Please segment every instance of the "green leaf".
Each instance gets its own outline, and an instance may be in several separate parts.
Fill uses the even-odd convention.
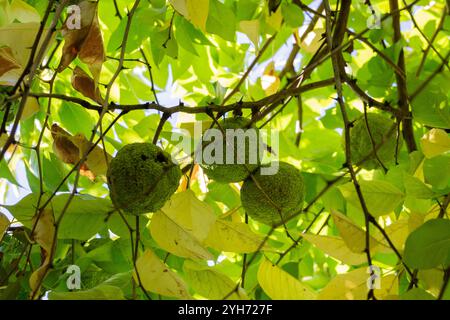
[[[236,300],[248,299],[248,298],[244,290],[229,278],[225,275],[209,267],[201,265],[192,261],[186,260],[184,263],[183,270],[186,276],[186,279],[192,289],[197,293],[208,299],[221,300],[227,297],[227,299]]]
[[[315,299],[317,295],[313,290],[278,267],[279,266],[274,265],[268,260],[264,258],[260,265],[258,272],[258,281],[264,292],[274,300],[310,300]]]
[[[410,268],[427,269],[443,265],[445,267],[450,265],[450,221],[445,219],[434,219],[428,221],[409,235],[405,245],[404,256],[405,262]]]
[[[177,58],[178,54],[178,45],[176,40],[172,33],[169,38],[169,32],[174,32],[170,28],[166,28],[161,30],[157,29],[150,33],[151,43],[151,50],[154,61],[156,65],[160,64],[165,55],[167,55],[175,59]]]
[[[120,288],[113,286],[103,284],[88,290],[83,291],[65,292],[59,292],[51,291],[48,296],[49,300],[125,300],[122,290]]]
[[[16,179],[12,173],[5,159],[2,159],[0,162],[0,179],[5,179],[14,184],[18,186],[20,186]]]
[[[75,195],[65,213],[58,230],[58,239],[69,239],[86,240],[98,233],[103,226],[106,218],[112,210],[112,205],[109,199],[98,198],[88,195]],[[36,212],[36,206],[38,198],[38,194],[30,194],[25,197],[13,205],[5,206],[15,218],[29,228],[32,226],[32,219]],[[53,198],[49,206],[54,212],[55,219],[57,221],[71,194],[59,194]],[[41,201],[41,206],[48,199],[45,195]]]
[[[421,92],[412,102],[412,110],[414,119],[422,124],[439,128],[450,128],[450,108],[449,101],[446,94],[439,89],[441,88],[431,87]]]
[[[436,300],[436,298],[432,295],[423,289],[419,288],[411,288],[413,289],[409,290],[401,295],[400,294],[400,299],[403,300]]]
[[[284,18],[287,25],[293,28],[297,28],[301,26],[302,26],[304,19],[304,15],[302,10],[296,5],[292,3],[289,3],[283,2],[281,9],[282,10],[282,14]]]
[[[423,170],[426,183],[432,185],[436,189],[441,190],[450,187],[450,157],[446,155],[441,155],[424,161]]]
[[[182,16],[177,15],[174,19],[175,31],[175,37],[179,45],[185,49],[193,54],[198,56],[198,53],[194,45],[196,43],[201,43],[206,39],[203,34],[196,29],[193,25]]]
[[[210,0],[210,13],[207,20],[206,25],[206,29],[209,33],[216,34],[226,40],[230,41],[234,41],[235,37],[236,27],[236,18],[234,12],[226,5],[222,3],[217,0]]]
[[[362,180],[358,183],[360,184],[362,193],[368,209],[371,214],[376,217],[391,213],[401,202],[404,198],[404,194],[396,187],[392,184],[386,181],[376,180]],[[348,183],[338,187],[347,201],[357,208],[360,208],[360,202],[353,183]]]
[[[10,224],[10,222],[8,218],[4,214],[0,212],[0,242],[3,237],[4,234],[8,228]]]
[[[424,183],[417,178],[412,176],[408,174],[404,174],[404,183],[407,195],[410,196],[420,199],[429,199],[433,197],[434,195],[433,191]]]

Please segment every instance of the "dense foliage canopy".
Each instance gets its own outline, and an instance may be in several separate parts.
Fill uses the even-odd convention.
[[[101,0],[97,1],[39,0],[0,0],[0,299],[271,299],[450,299],[450,224],[448,210],[450,199],[450,8],[445,0],[303,0]],[[241,182],[224,183],[213,179],[193,160],[194,148],[199,142],[198,132],[216,126],[219,120],[240,115],[260,130],[267,143],[266,159],[287,162],[302,173],[292,203],[303,210],[275,226],[248,217],[241,203]],[[122,209],[141,191],[130,187],[130,198],[121,198],[121,209],[112,203],[106,174],[111,160],[125,144],[154,143],[177,160],[182,173],[178,188],[161,209],[136,216]],[[150,152],[154,167],[163,172],[167,158]],[[273,182],[274,194],[285,194],[280,183],[291,181],[284,178]],[[250,198],[254,199],[258,187],[255,183]]]

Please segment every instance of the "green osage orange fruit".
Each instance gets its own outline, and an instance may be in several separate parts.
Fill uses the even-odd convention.
[[[242,117],[236,117],[234,118],[229,118],[219,121],[219,126],[214,129],[210,129],[206,131],[203,137],[202,158],[199,163],[206,175],[211,179],[221,183],[230,183],[243,181],[248,177],[250,173],[258,168],[260,164],[262,156],[260,153],[262,149],[260,142],[260,135],[258,129],[253,126],[249,126],[250,121]]]
[[[381,167],[378,158],[385,167],[395,162],[395,158],[397,145],[397,136],[398,138],[398,148],[400,149],[402,141],[401,137],[399,137],[393,121],[379,114],[371,113],[367,113],[367,127],[364,115],[356,120],[350,130],[350,146],[351,156],[353,164],[357,164],[361,167],[369,170]],[[374,151],[374,146],[375,144],[376,157]],[[373,139],[373,144],[370,136],[371,135]]]
[[[178,187],[182,173],[178,165],[172,162],[170,155],[165,152],[159,147],[149,143],[133,143],[123,147],[111,161],[107,174],[108,185],[110,192],[110,196],[116,208],[122,209],[126,212],[133,214],[141,214],[150,212],[154,212],[161,208]]]
[[[274,169],[278,164],[278,171],[274,174],[268,174],[261,171],[268,168],[266,164],[259,169],[243,183],[240,193],[242,206],[247,214],[256,221],[272,226],[281,224],[294,215],[300,213],[303,207],[305,188],[304,181],[301,173],[297,168],[290,164],[283,162],[276,162],[271,164]]]

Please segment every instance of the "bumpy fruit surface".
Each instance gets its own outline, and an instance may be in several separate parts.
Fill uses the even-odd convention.
[[[261,168],[245,181],[240,191],[242,205],[247,214],[256,221],[269,225],[279,225],[284,222],[293,215],[297,214],[302,210],[305,192],[304,183],[301,173],[296,167],[284,162],[278,162],[279,166],[278,172],[273,175],[261,175]]]
[[[161,208],[170,197],[177,189],[181,175],[181,171],[179,167],[171,161],[170,155],[166,153],[157,146],[149,143],[133,143],[123,147],[112,160],[107,174],[109,190],[111,198],[116,207],[132,214],[141,214],[150,212],[154,212]]]
[[[371,113],[367,113],[367,121],[375,146],[380,145],[386,138],[386,140],[376,151],[377,156],[384,166],[388,166],[394,162],[395,158],[397,142],[397,130],[395,129],[389,134],[394,124],[395,123],[382,115]],[[364,116],[362,116],[355,121],[353,126],[350,130],[350,143],[352,162],[357,165],[367,157],[369,158],[359,165],[367,170],[378,168],[380,165],[373,152],[374,148],[366,124]],[[401,137],[399,140],[399,149],[401,145]]]
[[[259,133],[257,128],[253,127],[248,128],[249,120],[242,117],[228,118],[219,122],[220,128],[224,130],[225,136],[221,141],[217,141],[213,138],[207,136],[210,132],[206,131],[204,140],[206,144],[203,149],[203,160],[201,166],[206,174],[209,178],[221,183],[228,183],[244,181],[248,177],[250,173],[258,168],[260,163],[259,148]],[[223,162],[219,163],[206,164],[205,159],[210,153],[205,150],[220,150],[219,145],[221,143],[222,151],[220,154]],[[236,131],[231,131],[231,133],[240,134],[244,137],[246,136],[256,138],[251,140],[245,137],[245,143],[239,143],[237,138],[233,139],[232,136],[227,136],[227,129],[231,130],[243,129]],[[226,162],[227,156],[234,160]],[[218,127],[216,130],[220,130]]]

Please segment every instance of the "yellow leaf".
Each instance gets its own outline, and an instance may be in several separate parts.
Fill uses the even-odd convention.
[[[42,284],[42,279],[47,274],[48,266],[51,262],[50,258],[53,247],[53,243],[56,230],[53,212],[51,209],[43,209],[41,212],[33,217],[32,222],[35,227],[34,231],[32,235],[32,239],[37,242],[42,249],[42,261],[41,266],[32,273],[29,279],[29,283],[31,290],[31,298],[34,299],[38,298],[40,289],[40,284]]]
[[[367,262],[366,255],[362,253],[356,253],[351,251],[346,245],[343,239],[337,237],[329,236],[325,236],[310,234],[301,234],[301,236],[321,250],[328,255],[346,264],[353,265],[358,265]]]
[[[186,260],[184,263],[183,268],[186,279],[189,284],[196,293],[208,299],[221,300],[226,297],[232,300],[246,300],[248,297],[244,289],[237,285],[229,278],[225,275],[209,267],[198,264],[192,261]]]
[[[278,91],[280,84],[280,80],[276,73],[275,69],[275,65],[273,61],[268,64],[268,65],[265,70],[264,73],[261,78],[261,85],[266,94],[266,95],[270,95],[274,94]]]
[[[189,15],[189,13],[187,7],[187,1],[185,0],[169,0],[169,2],[178,13],[188,19]]]
[[[139,257],[136,263],[136,268],[143,286],[146,290],[170,297],[174,297],[184,299],[191,299],[185,283],[179,276],[172,271],[157,257],[153,251],[147,249],[141,257]],[[133,277],[137,282],[137,277],[136,272],[133,272]]]
[[[368,286],[368,280],[370,284],[370,273],[368,267],[363,267],[344,274],[340,274],[333,278],[319,294],[318,299],[323,300],[366,300],[369,289]],[[396,275],[387,275],[379,279],[380,289],[374,288],[374,294],[376,298],[381,299],[389,296],[398,294],[398,283]]]
[[[206,31],[206,22],[208,17],[209,9],[209,0],[169,0],[169,2],[172,6],[179,14],[183,16],[202,31]]]
[[[417,276],[420,283],[423,288],[428,291],[432,294],[436,296],[438,296],[442,286],[442,282],[444,275],[444,271],[437,268],[433,268],[435,269],[419,270],[419,271]]]
[[[22,23],[35,22],[40,22],[40,16],[36,9],[32,7],[32,6],[21,0],[13,0],[9,8],[9,14],[10,22],[12,22],[16,19]]]
[[[260,24],[259,20],[244,20],[239,23],[239,29],[248,36],[248,37],[255,46],[257,49],[259,45],[260,26]]]
[[[443,130],[434,128],[427,132],[421,139],[421,144],[423,153],[426,158],[431,158],[445,153],[450,151],[450,138],[447,133]]]
[[[309,53],[313,53],[317,51],[321,44],[324,39],[323,34],[325,33],[325,29],[323,28],[316,28],[312,31],[311,31],[299,45],[302,50],[303,51]]]
[[[258,270],[257,278],[260,285],[266,294],[273,300],[309,300],[316,299],[317,295],[313,290],[277,266],[272,264],[271,262],[264,258],[263,259]]]
[[[0,46],[8,46],[12,51],[13,56],[19,65],[23,68],[27,64],[33,43],[40,26],[40,23],[36,22],[30,22],[28,23],[12,23],[4,26],[0,28]],[[41,39],[39,47],[43,42],[48,29],[44,29],[44,35]],[[52,43],[50,43],[48,47],[51,47]]]
[[[385,230],[393,244],[398,250],[402,250],[407,237],[408,237],[409,233],[408,220],[410,219],[401,219],[394,222],[385,228]],[[381,234],[376,238],[381,242],[386,243],[386,241],[382,235]]]
[[[209,0],[186,0],[186,5],[189,17],[188,19],[196,26],[203,31],[206,31],[206,22],[208,17],[209,9]]]
[[[247,224],[240,222],[233,222],[221,219],[217,219],[210,231],[208,237],[205,241],[205,244],[217,250],[222,251],[240,253],[249,253],[257,251],[263,240],[263,237],[253,232]],[[266,248],[265,245],[262,249]]]
[[[267,16],[266,19],[266,23],[274,29],[277,30],[279,30],[281,26],[283,18],[281,11],[281,6],[279,6],[277,10],[273,13]]]
[[[216,217],[211,207],[205,203],[197,199],[195,195],[190,189],[173,195],[171,199],[165,204],[163,208],[155,213],[150,224],[150,230],[153,238],[162,248],[178,256],[196,259],[213,259],[213,256],[203,247],[202,243],[206,239],[211,228],[214,224]]]
[[[40,110],[40,106],[37,98],[35,97],[28,97],[25,103],[24,109],[21,118],[21,120],[25,120],[29,118],[34,114]]]
[[[411,213],[409,218],[405,218],[395,221],[384,229],[394,245],[398,250],[402,251],[408,235],[421,225],[423,224],[424,218],[421,214]],[[380,242],[388,246],[388,244],[385,238],[380,234],[375,238]]]
[[[42,284],[42,278],[46,275],[46,271],[48,268],[49,260],[46,258],[43,264],[30,275],[29,282],[31,292],[30,296],[31,296],[31,299],[37,299],[39,296],[39,284]],[[31,295],[34,293],[36,294],[32,297]]]
[[[53,212],[51,209],[43,209],[40,214],[34,216],[32,221],[33,225],[36,224],[36,226],[32,236],[32,239],[38,243],[47,253],[50,253],[52,249],[55,232],[55,222]]]
[[[332,210],[331,214],[337,227],[339,231],[340,235],[347,246],[352,252],[359,253],[363,253],[366,247],[366,233],[363,229],[358,226],[346,216],[339,212]],[[370,249],[371,253],[382,252],[390,252],[392,249],[377,240],[372,236],[370,236]]]
[[[95,176],[105,176],[108,168],[108,164],[111,160],[111,156],[107,153],[98,145],[90,151],[85,162],[87,169],[91,171]],[[89,151],[92,145],[86,137],[82,134],[77,134],[71,138],[72,143],[79,149],[79,154],[80,158],[87,152]]]
[[[10,224],[10,222],[8,218],[4,214],[0,212],[0,242],[4,234],[8,228]]]

